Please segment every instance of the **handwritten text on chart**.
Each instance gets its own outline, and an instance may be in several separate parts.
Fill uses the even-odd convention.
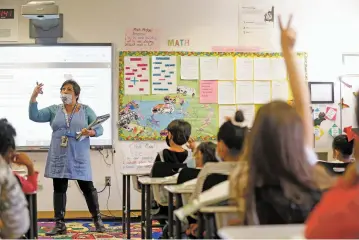
[[[131,28],[126,30],[125,37],[125,50],[132,51],[154,50],[159,50],[158,30],[153,28]]]

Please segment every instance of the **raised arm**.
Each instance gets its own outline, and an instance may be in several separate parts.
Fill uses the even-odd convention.
[[[281,32],[281,45],[284,59],[289,77],[289,82],[293,95],[295,103],[295,107],[298,113],[301,117],[303,122],[305,143],[307,147],[313,148],[313,128],[312,117],[310,111],[310,105],[309,90],[304,78],[301,74],[299,70],[297,61],[297,57],[294,51],[294,47],[296,39],[296,34],[291,27],[291,21],[292,17],[291,15],[286,27],[284,27],[279,16],[278,20]]]
[[[34,89],[30,99],[29,110],[29,119],[35,122],[49,122],[51,119],[51,111],[50,107],[45,108],[40,110],[38,110],[38,107],[37,98],[39,94],[42,94],[42,90],[43,84],[37,84],[37,85]]]
[[[92,122],[96,120],[97,117],[94,111],[88,106],[86,108],[86,112],[88,116],[88,125],[92,123]],[[95,131],[95,135],[92,137],[98,137],[102,135],[103,135],[103,128],[101,124],[100,126],[98,126],[94,129],[93,130]]]
[[[6,239],[12,238],[17,239],[19,238],[28,231],[30,224],[30,220],[29,211],[27,206],[27,202],[21,188],[19,184],[8,165],[7,165],[2,158],[0,161],[0,186],[1,190],[0,201],[0,237]]]
[[[30,102],[29,109],[29,119],[35,122],[50,122],[51,118],[51,107],[47,107],[43,109],[39,110],[38,109],[38,103],[36,102]]]

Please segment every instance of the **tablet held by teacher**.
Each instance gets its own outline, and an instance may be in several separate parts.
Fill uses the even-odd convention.
[[[77,180],[79,186],[83,193],[90,212],[92,216],[97,232],[104,232],[105,229],[101,218],[97,191],[92,182],[92,172],[90,158],[90,137],[97,137],[103,135],[103,127],[100,125],[93,129],[88,129],[88,127],[97,117],[93,110],[88,106],[78,102],[80,95],[81,89],[77,82],[73,80],[67,80],[59,87],[61,104],[55,104],[39,110],[37,100],[38,96],[43,93],[44,85],[41,83],[37,83],[30,100],[29,109],[29,117],[31,121],[42,123],[49,122],[52,129],[51,143],[49,148],[44,177],[53,179],[53,201],[56,225],[50,232],[46,233],[49,236],[62,234],[66,233],[65,217],[66,203],[66,194],[68,186],[68,180]],[[83,137],[79,141],[75,138],[80,132]]]

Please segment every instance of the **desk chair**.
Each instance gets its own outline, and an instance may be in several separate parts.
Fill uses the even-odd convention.
[[[152,215],[152,220],[156,220],[160,222],[160,227],[162,227],[163,236],[165,237],[167,232],[166,226],[166,222],[168,219],[168,196],[167,192],[164,188],[164,186],[159,185],[151,186],[154,201],[155,201],[153,208],[159,207],[159,209],[156,213]],[[186,164],[176,164],[164,162],[155,162],[151,170],[150,177],[155,178],[160,178],[169,177],[177,174],[180,169],[188,168]],[[151,226],[154,227],[159,227],[157,226]]]
[[[344,174],[347,168],[351,162],[342,163],[334,162],[318,161],[317,164],[321,165],[326,168],[326,169],[330,174],[334,175],[339,176]]]

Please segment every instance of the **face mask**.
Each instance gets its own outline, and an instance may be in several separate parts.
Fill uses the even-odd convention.
[[[170,138],[169,140],[168,136],[166,136],[166,143],[169,148],[170,146]]]
[[[72,95],[70,94],[61,94],[60,99],[61,97],[62,102],[65,104],[71,104],[72,102]]]
[[[223,162],[222,158],[220,156],[216,150],[215,152],[215,156],[218,162]]]

